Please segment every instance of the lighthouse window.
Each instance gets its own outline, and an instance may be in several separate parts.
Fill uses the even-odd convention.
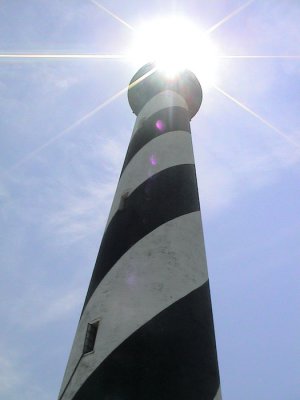
[[[96,339],[99,323],[100,322],[98,322],[91,324],[89,323],[87,327],[86,335],[83,350],[83,354],[89,353],[90,352],[94,350],[94,347]]]

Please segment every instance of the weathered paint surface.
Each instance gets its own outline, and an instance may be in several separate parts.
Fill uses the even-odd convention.
[[[204,253],[202,233],[199,229],[200,216],[198,211],[173,220],[161,226],[142,239],[126,253],[115,265],[105,277],[94,293],[86,307],[79,324],[70,357],[70,373],[76,365],[82,353],[82,345],[84,341],[87,323],[94,320],[100,319],[99,332],[96,341],[95,352],[85,357],[80,364],[72,380],[72,390],[76,391],[99,364],[119,345],[131,334],[164,309],[193,290],[205,283],[208,278]],[[188,226],[187,230],[181,227]],[[199,271],[199,263],[202,267]]]

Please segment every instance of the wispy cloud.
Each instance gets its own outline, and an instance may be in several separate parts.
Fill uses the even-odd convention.
[[[8,350],[3,350],[3,347],[0,352],[0,395],[1,399],[10,400],[15,400],[21,398],[25,400],[31,400],[35,398],[42,400],[51,400],[51,396],[44,391],[42,387],[35,383],[33,378],[21,359],[21,356]]]
[[[206,212],[213,217],[225,208],[245,194],[269,185],[280,178],[281,173],[286,169],[291,168],[300,163],[300,154],[295,148],[280,143],[272,144],[269,148],[251,149],[249,151],[234,146],[230,148],[226,146],[222,147],[214,143],[214,150],[212,150],[212,143],[205,145],[205,150],[201,151],[201,169],[198,167],[198,175],[201,200]]]
[[[6,358],[2,353],[0,356],[0,394],[4,396],[8,394],[9,392],[23,381],[23,378],[21,372],[20,372],[10,356]]]
[[[50,230],[59,236],[59,241],[68,242],[76,241],[100,229],[105,223],[115,188],[115,182],[110,182],[102,184],[96,182],[91,182],[87,185],[83,186],[78,185],[73,193],[66,193],[62,201],[63,207],[48,214],[47,221]]]
[[[11,304],[10,318],[13,320],[10,322],[23,331],[34,331],[39,330],[52,323],[55,323],[71,315],[74,311],[78,309],[82,303],[82,293],[81,288],[71,283],[70,287],[58,288],[48,288],[38,282],[30,284],[26,281],[27,287],[23,292],[21,299],[15,299],[14,304]],[[73,282],[74,278],[72,277],[71,281]]]
[[[200,193],[203,209],[212,216],[216,215],[232,203],[251,191],[255,191],[272,184],[279,179],[284,171],[295,168],[300,163],[300,152],[298,147],[294,146],[294,142],[300,144],[300,133],[295,128],[287,131],[290,142],[286,140],[256,118],[232,102],[228,99],[215,96],[207,99],[203,106],[201,119],[195,127],[193,136]],[[262,96],[269,88],[262,84]],[[289,121],[291,126],[295,125],[297,116]],[[219,114],[218,110],[222,110],[223,116]],[[203,132],[199,137],[196,132]],[[214,103],[209,104],[212,98]],[[260,83],[258,79],[257,83],[258,87]]]
[[[59,241],[68,242],[76,241],[94,233],[96,231],[101,231],[101,227],[104,227],[113,197],[124,156],[124,145],[123,140],[128,140],[119,136],[116,138],[106,137],[102,137],[101,141],[91,138],[85,142],[85,146],[86,158],[81,159],[81,164],[76,166],[76,174],[72,178],[72,184],[70,184],[69,178],[60,178],[58,182],[60,189],[59,207],[57,207],[57,187],[48,193],[56,202],[56,207],[48,212],[47,217],[47,222],[49,230],[59,237]],[[82,151],[82,143],[78,144],[73,144],[73,152],[78,152]],[[99,165],[101,169],[102,180],[95,172],[99,170]],[[92,167],[94,170],[93,174],[90,173]]]

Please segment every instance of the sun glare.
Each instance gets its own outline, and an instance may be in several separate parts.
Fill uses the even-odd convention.
[[[129,52],[129,58],[135,62],[140,66],[148,62],[154,62],[158,69],[163,70],[169,78],[173,77],[179,72],[184,69],[190,69],[196,74],[202,85],[207,86],[215,83],[217,68],[218,55],[217,50],[207,35],[189,20],[178,16],[158,19],[144,24],[140,29],[136,29],[134,43]]]

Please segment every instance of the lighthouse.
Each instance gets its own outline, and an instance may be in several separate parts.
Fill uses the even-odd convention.
[[[128,98],[132,111],[137,117],[126,155],[78,325],[58,399],[65,400],[221,400],[220,383],[207,267],[191,135],[190,122],[199,109],[202,101],[202,92],[200,84],[192,72],[185,70],[170,78],[152,64],[147,64],[136,73],[129,84]]]

